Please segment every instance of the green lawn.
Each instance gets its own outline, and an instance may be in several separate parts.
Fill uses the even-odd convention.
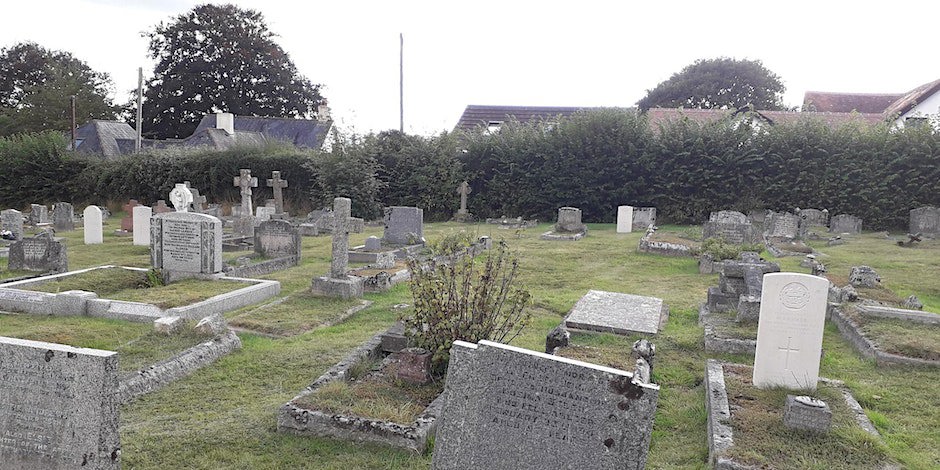
[[[327,439],[282,435],[275,432],[275,411],[360,343],[390,326],[399,314],[394,304],[413,303],[406,283],[385,293],[365,295],[375,304],[339,324],[320,328],[326,318],[341,314],[349,305],[305,296],[312,278],[329,271],[330,237],[304,238],[301,265],[262,277],[282,282],[281,296],[291,298],[268,312],[250,306],[226,316],[292,336],[277,340],[249,334],[241,335],[244,347],[215,364],[121,409],[121,437],[125,469],[199,468],[313,468],[344,469],[361,468],[426,469],[431,458],[385,447]],[[707,455],[703,378],[706,358],[712,357],[749,364],[753,357],[705,354],[702,347],[702,330],[697,324],[697,309],[710,285],[717,285],[717,275],[699,275],[693,258],[669,258],[635,252],[641,233],[617,234],[613,224],[590,224],[587,238],[574,242],[541,242],[537,236],[550,228],[548,223],[523,231],[506,231],[482,224],[468,227],[476,234],[505,240],[521,255],[521,279],[532,291],[534,320],[514,344],[539,351],[544,350],[544,337],[588,288],[661,297],[671,308],[670,320],[658,338],[653,378],[662,388],[649,457],[648,468],[704,468]],[[940,395],[936,390],[940,371],[905,367],[877,368],[873,362],[861,358],[830,323],[825,330],[821,375],[845,381],[883,435],[888,456],[908,468],[936,468],[940,463]],[[931,242],[905,249],[877,234],[866,234],[838,247],[826,247],[824,242],[814,243],[830,273],[846,273],[852,265],[867,264],[877,269],[887,287],[902,296],[917,294],[929,310],[940,312],[940,242]],[[132,247],[130,239],[105,235],[105,245],[83,246],[80,231],[67,233],[71,269],[104,264],[148,266],[147,247]],[[604,356],[627,355],[633,339],[604,335],[575,335],[574,344],[593,347],[598,361],[619,362]],[[88,324],[74,327],[104,338],[123,326]],[[425,237],[432,239],[457,228],[457,224],[427,224]],[[369,235],[381,236],[381,227],[367,227],[365,233],[351,235],[350,245],[362,244]],[[809,272],[798,266],[799,257],[779,259],[784,271]],[[5,328],[2,335],[18,335],[17,328]],[[119,218],[109,220],[112,231]]]

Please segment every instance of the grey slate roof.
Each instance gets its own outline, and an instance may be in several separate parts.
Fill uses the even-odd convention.
[[[135,130],[126,123],[118,121],[93,120],[76,129],[76,139],[82,141],[77,146],[76,150],[80,152],[97,154],[109,157],[121,155],[125,145],[119,144],[119,141],[130,139],[130,151],[133,151],[136,134]]]
[[[249,132],[262,135],[265,139],[286,141],[298,147],[302,147],[318,149],[322,147],[325,139],[332,126],[332,121],[323,121],[302,119],[242,116],[235,115],[234,120],[234,129],[236,133]],[[216,114],[207,114],[202,119],[194,132],[194,136],[204,130],[216,128]]]
[[[468,105],[465,109],[454,130],[471,131],[480,127],[486,128],[490,122],[503,123],[514,119],[522,123],[534,121],[549,121],[561,117],[567,117],[581,110],[601,109],[588,107],[558,107],[524,106],[478,105]]]

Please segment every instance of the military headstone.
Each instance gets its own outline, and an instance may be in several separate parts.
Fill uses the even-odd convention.
[[[133,218],[133,245],[140,246],[150,246],[150,224],[153,213],[152,207],[139,205],[132,208]]]
[[[20,211],[13,209],[7,209],[0,212],[0,230],[4,230],[12,232],[15,240],[20,240],[24,238],[24,230],[23,217]]]
[[[394,206],[385,209],[385,227],[382,241],[387,244],[400,245],[406,245],[423,243],[423,210],[416,207]],[[339,217],[334,210],[334,218]]]
[[[575,305],[565,318],[564,323],[567,328],[611,333],[625,335],[635,332],[655,334],[663,327],[668,318],[668,308],[664,303],[662,299],[635,295],[593,290],[589,290]]]
[[[84,244],[99,244],[103,243],[103,225],[102,212],[100,208],[93,205],[89,205],[83,210],[84,232]]]
[[[41,272],[66,272],[68,268],[67,250],[63,239],[54,237],[50,232],[44,231],[30,238],[25,238],[10,245],[8,264],[8,268],[12,270],[21,270]]]
[[[222,269],[222,222],[217,218],[203,214],[184,212],[171,212],[156,215],[151,218],[151,262],[153,267],[162,270],[166,281],[170,282],[189,277],[213,276],[220,273]]]
[[[54,229],[57,231],[70,231],[74,230],[74,211],[73,206],[69,203],[63,202],[59,202],[54,205],[53,212],[53,219]]]
[[[289,256],[293,256],[300,260],[301,250],[301,239],[299,231],[288,222],[284,220],[269,220],[263,222],[255,229],[254,240],[254,248],[255,252],[262,256],[271,258]]]
[[[116,352],[66,346],[58,344],[0,337],[0,467],[7,469],[118,469],[120,465],[118,382],[118,358]]]
[[[633,229],[633,206],[618,206],[617,225],[617,233],[631,233]]]

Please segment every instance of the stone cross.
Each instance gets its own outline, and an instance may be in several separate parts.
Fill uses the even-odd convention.
[[[191,183],[188,181],[184,181],[184,185],[190,190],[193,196],[192,208],[193,212],[198,213],[205,213],[205,205],[207,201],[207,197],[200,194],[199,190],[191,186]]]
[[[258,187],[258,181],[257,177],[251,177],[251,169],[240,169],[240,176],[234,177],[234,185],[241,189],[242,204],[241,202],[242,212],[241,210],[242,217],[250,218],[253,213],[251,200],[252,192],[251,188]]]
[[[283,203],[283,198],[282,189],[288,187],[288,181],[280,178],[280,171],[272,171],[272,178],[267,179],[267,185],[273,189],[275,205],[275,213],[280,214],[284,212]]]
[[[472,190],[469,185],[467,181],[463,181],[457,189],[457,193],[461,195],[461,205],[458,214],[467,214],[467,196]]]
[[[332,256],[330,276],[335,279],[347,279],[348,261],[349,221],[351,211],[351,200],[347,198],[338,197],[334,199],[333,215],[332,248]]]

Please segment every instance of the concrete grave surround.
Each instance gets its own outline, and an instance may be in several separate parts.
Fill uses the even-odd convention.
[[[455,340],[451,353],[444,394],[445,400],[436,437],[431,469],[437,470],[477,468],[482,469],[546,469],[550,468],[643,469],[646,463],[659,390],[659,386],[634,382],[632,373],[483,340],[478,345]]]
[[[262,222],[255,230],[254,239],[254,251],[264,257],[273,258],[287,256],[294,256],[299,261],[301,253],[301,239],[299,231],[288,222],[284,220],[270,220]]]
[[[20,211],[13,209],[9,209],[0,211],[0,229],[11,231],[14,235],[16,240],[21,240],[24,236],[24,232],[23,217]]]
[[[151,217],[151,261],[153,267],[164,271],[164,275],[170,281],[186,277],[200,277],[200,275],[211,275],[220,273],[222,269],[222,222],[217,218],[208,215],[183,212],[171,212]]]
[[[563,321],[566,328],[573,329],[612,333],[624,335],[634,332],[656,334],[665,323],[668,318],[668,308],[664,303],[662,299],[635,295],[594,290],[589,290],[575,305]]]
[[[70,231],[74,230],[74,211],[73,207],[70,203],[62,202],[57,202],[54,206],[52,219],[53,218],[54,229],[57,231]]]
[[[115,352],[73,347],[57,344],[0,337],[0,467],[19,470],[94,469],[116,469],[120,467],[119,412],[116,391],[118,387],[118,358]]]
[[[840,215],[833,216],[830,221],[829,232],[834,233],[840,233],[859,234],[862,230],[862,219],[852,215],[844,214],[838,214]]]
[[[133,218],[133,245],[140,246],[150,246],[150,224],[153,213],[153,208],[146,206],[139,205],[132,208]]]
[[[617,223],[617,233],[631,233],[633,229],[634,208],[631,206],[618,206]]]
[[[397,206],[393,206],[385,209],[383,242],[395,245],[410,245],[423,243],[423,210],[417,207]],[[334,209],[334,216],[336,216]]]
[[[914,234],[920,233],[924,235],[935,236],[940,235],[940,208],[932,206],[927,206],[914,209],[909,212],[909,233]]]
[[[8,265],[10,270],[23,270],[41,272],[64,272],[68,270],[68,262],[66,246],[63,238],[54,238],[50,232],[43,232],[33,237],[14,242],[10,247]]]
[[[822,277],[796,273],[772,273],[764,275],[754,368],[753,383],[757,388],[768,388],[779,386],[796,390],[815,390],[817,385],[824,325],[828,295],[829,281]]]
[[[84,244],[103,244],[103,227],[102,212],[100,208],[91,204],[85,208],[83,212],[84,228]]]

